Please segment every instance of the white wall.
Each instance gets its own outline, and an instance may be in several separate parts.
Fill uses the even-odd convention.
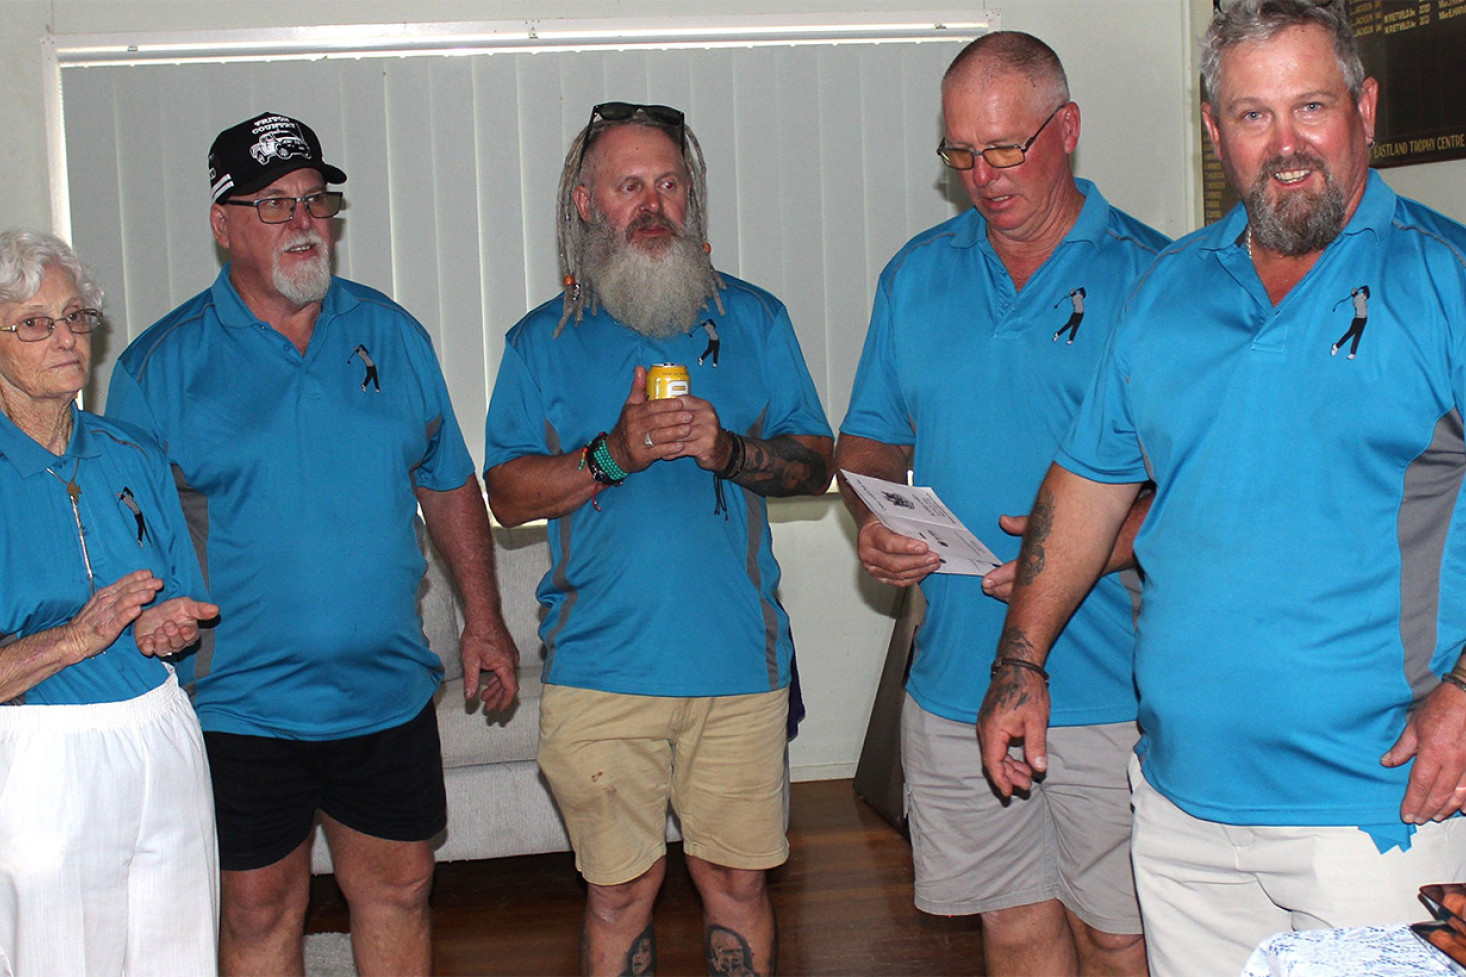
[[[50,227],[45,127],[41,91],[41,39],[48,31],[61,34],[194,30],[307,25],[617,17],[674,18],[681,14],[782,14],[951,7],[937,0],[736,0],[664,2],[657,0],[265,0],[0,0],[0,208],[0,226]],[[1110,201],[1174,237],[1195,225],[1195,138],[1189,7],[1174,0],[996,0],[981,5],[1000,14],[1002,28],[1030,31],[1050,42],[1068,67],[1073,97],[1081,105],[1083,129],[1075,164],[1080,175],[1097,181]],[[772,507],[777,550],[784,568],[783,598],[792,616],[810,718],[790,751],[796,779],[848,776],[853,771],[890,631],[891,592],[864,578],[853,556],[853,528],[836,498],[777,503]],[[930,192],[941,193],[944,178],[933,153]],[[846,404],[825,405],[837,426]],[[464,418],[469,438],[476,437],[478,418]],[[938,115],[937,93],[933,91],[930,112]],[[863,323],[854,323],[852,336],[863,334]]]

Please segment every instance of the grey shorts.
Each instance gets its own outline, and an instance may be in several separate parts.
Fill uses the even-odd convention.
[[[923,710],[908,694],[902,714],[902,752],[915,871],[915,903],[923,912],[964,916],[1057,899],[1089,926],[1106,933],[1129,934],[1142,932],[1130,859],[1131,803],[1126,771],[1139,733],[1134,722],[1048,730],[1049,770],[1030,795],[1002,801],[984,776],[974,725],[948,720]]]

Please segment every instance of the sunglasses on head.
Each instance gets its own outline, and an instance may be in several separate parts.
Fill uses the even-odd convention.
[[[639,116],[646,121],[669,132],[684,153],[686,148],[684,113],[668,106],[653,104],[640,104],[617,101],[597,104],[592,109],[580,155],[582,165],[589,147],[599,133],[594,130],[597,122],[617,123],[635,120]]]
[[[1213,18],[1223,16],[1225,12],[1223,0],[1213,0]],[[1339,0],[1309,0],[1312,6],[1322,8],[1326,8],[1334,5]]]

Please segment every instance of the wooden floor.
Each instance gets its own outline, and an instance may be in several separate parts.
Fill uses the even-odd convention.
[[[792,975],[982,975],[980,929],[975,917],[942,918],[921,914],[911,903],[911,849],[904,838],[854,795],[850,780],[795,784],[792,789],[789,862],[770,873],[770,887],[780,930],[780,972]],[[434,894],[434,963],[438,975],[567,975],[577,973],[577,950],[584,891],[569,853],[440,864]],[[656,917],[659,971],[667,976],[703,974],[700,909],[678,846],[674,846]],[[330,876],[314,880],[307,932],[348,930],[346,909]]]

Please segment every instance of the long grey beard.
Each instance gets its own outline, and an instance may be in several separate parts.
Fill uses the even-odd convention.
[[[302,263],[297,262],[293,272],[286,271],[281,265],[277,256],[273,266],[272,277],[275,288],[283,297],[300,306],[323,300],[329,289],[331,281],[330,253],[324,239],[315,231],[304,231],[281,244],[282,250],[304,243],[312,243],[316,245],[315,257],[308,262]]]
[[[1296,153],[1287,157],[1276,157],[1265,161],[1244,199],[1255,241],[1265,247],[1289,256],[1302,256],[1323,250],[1342,230],[1347,208],[1343,193],[1322,158]],[[1277,203],[1270,201],[1266,193],[1266,185],[1276,172],[1305,167],[1315,168],[1324,175],[1325,187],[1317,194],[1290,194]]]
[[[617,236],[600,215],[595,216],[587,233],[586,272],[597,301],[618,321],[650,339],[667,338],[694,327],[699,313],[714,290],[708,257],[698,244],[677,232],[665,246],[649,252]],[[640,218],[628,227],[628,234],[634,232],[645,218]],[[673,226],[660,217],[655,218],[666,226]]]

